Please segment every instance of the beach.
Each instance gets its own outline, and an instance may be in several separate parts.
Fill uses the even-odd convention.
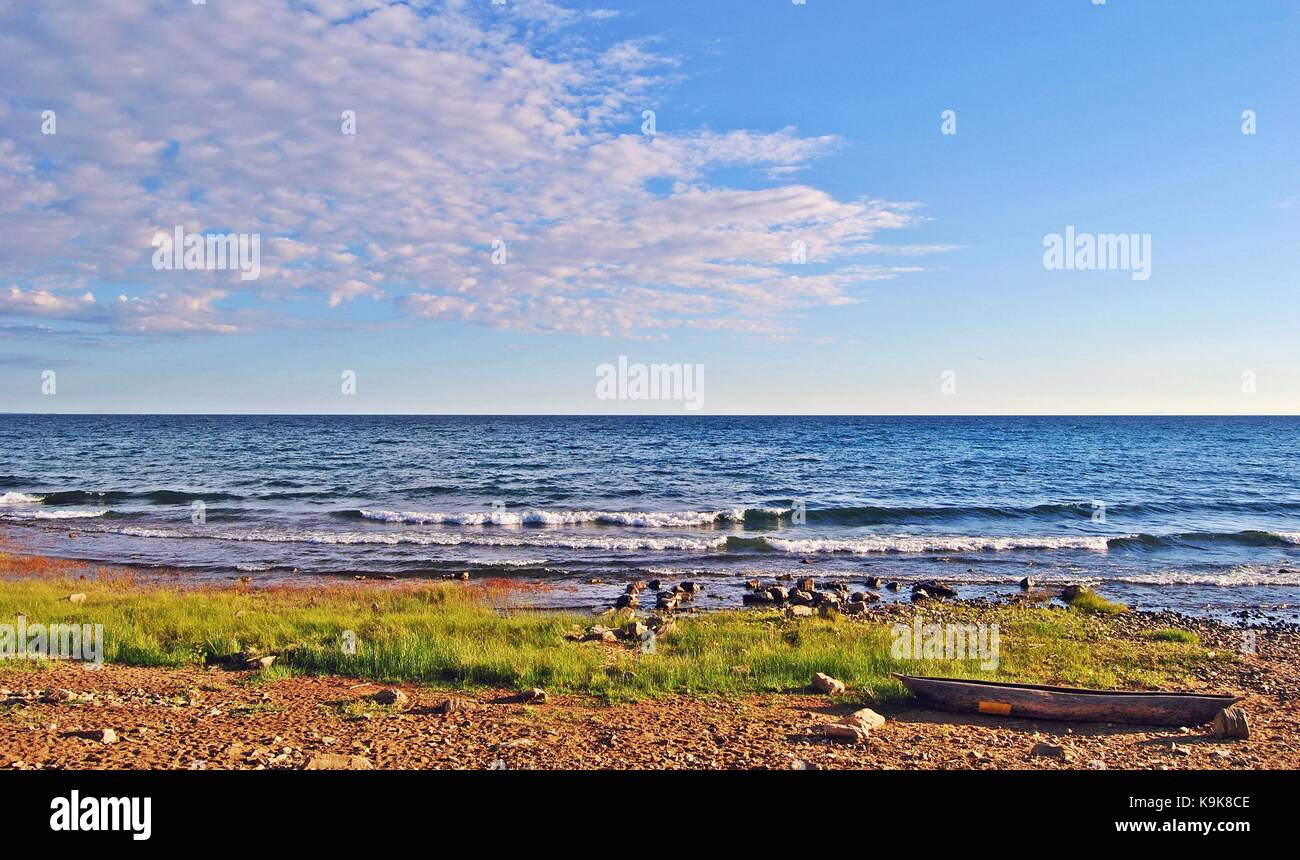
[[[296,769],[548,768],[1161,769],[1292,769],[1300,764],[1300,632],[1287,625],[1243,627],[1166,612],[1096,612],[1056,605],[1026,605],[1014,599],[877,604],[861,615],[797,616],[783,609],[677,613],[652,653],[620,636],[590,636],[590,630],[652,620],[648,613],[593,616],[503,610],[501,586],[463,582],[437,584],[432,591],[400,583],[359,583],[335,589],[159,586],[132,580],[129,571],[89,568],[58,560],[1,555],[0,606],[52,621],[99,620],[110,643],[95,668],[69,660],[0,663],[0,765],[7,768]],[[1208,726],[1161,727],[1033,720],[935,710],[912,699],[888,676],[891,670],[1096,686],[1240,694],[1251,728],[1247,739],[1219,739]],[[1001,632],[998,671],[983,674],[979,660],[893,660],[890,635],[919,621],[929,624],[997,625]],[[824,737],[818,727],[864,708],[877,712],[885,721],[853,742]],[[812,687],[817,671],[832,673],[846,689],[830,696]],[[358,648],[339,655],[339,625],[355,626]]]

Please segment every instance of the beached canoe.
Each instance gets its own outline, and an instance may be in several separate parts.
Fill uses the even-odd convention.
[[[1007,716],[1035,719],[1177,726],[1197,726],[1210,722],[1218,711],[1238,702],[1240,697],[1229,695],[1207,695],[1191,693],[1110,691],[972,680],[908,676],[894,673],[895,677],[909,689],[921,702],[942,710]]]

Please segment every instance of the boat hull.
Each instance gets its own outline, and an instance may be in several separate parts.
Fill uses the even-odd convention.
[[[1184,693],[1112,691],[899,675],[895,675],[921,702],[943,710],[1033,719],[1175,726],[1195,726],[1207,723],[1221,710],[1240,700],[1237,696]]]

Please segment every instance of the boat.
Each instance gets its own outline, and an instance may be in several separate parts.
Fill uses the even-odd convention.
[[[1218,712],[1236,703],[1242,697],[1231,695],[1152,691],[1144,692],[1088,689],[961,679],[913,676],[892,674],[922,702],[942,710],[1035,719],[1175,726],[1197,726],[1210,722]]]

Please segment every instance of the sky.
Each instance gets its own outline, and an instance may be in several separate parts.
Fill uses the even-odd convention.
[[[862,2],[858,0],[598,0],[457,0],[393,3],[376,0],[132,0],[0,2],[0,412],[157,412],[766,414],[1294,414],[1300,411],[1300,54],[1300,6],[1291,1],[1106,0]],[[695,374],[696,398],[604,399],[601,365],[634,365],[676,365]],[[243,236],[257,269],[169,267],[158,242],[182,234]],[[1150,255],[1095,269],[1071,246],[1071,269],[1045,265],[1045,241],[1068,235],[1127,235]]]

